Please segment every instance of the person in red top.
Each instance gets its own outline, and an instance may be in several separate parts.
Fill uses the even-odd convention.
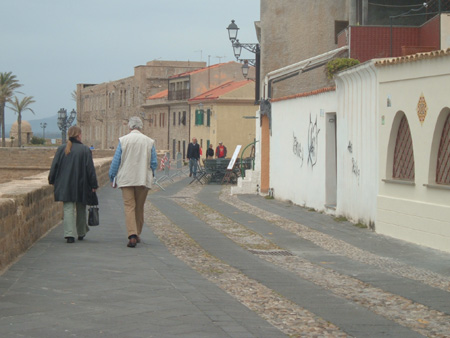
[[[223,144],[222,142],[219,142],[219,144],[216,149],[216,158],[225,158],[227,154],[227,149]]]

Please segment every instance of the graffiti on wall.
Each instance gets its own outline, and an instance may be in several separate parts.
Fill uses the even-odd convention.
[[[301,143],[300,143],[294,133],[293,136],[293,151],[294,155],[298,157],[300,160],[301,161],[300,166],[301,167],[303,166],[304,156],[303,148]]]
[[[356,176],[358,185],[359,185],[360,171],[360,169],[359,169],[357,161],[352,157],[352,173]]]
[[[310,121],[308,129],[308,164],[310,164],[313,168],[317,162],[318,152],[318,135],[320,131],[320,130],[317,125],[317,115],[315,121],[313,124],[311,117],[311,113],[310,116]]]

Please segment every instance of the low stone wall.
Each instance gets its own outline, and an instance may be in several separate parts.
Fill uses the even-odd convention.
[[[35,147],[23,148],[0,148],[0,157],[2,160],[0,166],[0,168],[23,167],[41,167],[50,168],[53,158],[57,148],[56,147],[42,148]]]
[[[50,147],[6,148],[0,148],[0,184],[14,180],[38,174],[49,170],[56,151],[57,147]],[[93,158],[103,158],[112,157],[114,154],[114,150],[92,150]]]
[[[63,214],[62,202],[54,202],[53,187],[48,184],[48,170],[42,173],[1,184],[0,185],[0,273],[3,271],[40,238],[61,222]],[[98,181],[101,187],[109,182],[108,173],[112,157],[94,159]]]

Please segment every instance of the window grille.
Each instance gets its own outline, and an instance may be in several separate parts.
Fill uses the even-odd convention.
[[[415,177],[415,170],[413,148],[412,140],[409,125],[405,115],[401,120],[397,135],[397,136],[394,154],[393,177],[395,179],[409,180],[413,181]]]
[[[438,154],[436,174],[436,183],[441,184],[450,184],[450,113],[447,117],[441,136],[440,144]]]

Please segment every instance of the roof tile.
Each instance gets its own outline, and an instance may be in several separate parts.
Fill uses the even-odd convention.
[[[240,81],[229,81],[217,87],[207,91],[195,97],[190,99],[189,102],[192,102],[202,100],[213,100],[217,99],[221,96],[254,81],[250,80],[244,80]]]
[[[425,59],[438,58],[436,57],[450,56],[450,47],[445,50],[440,50],[428,52],[409,55],[391,58],[379,59],[375,60],[375,66],[385,66],[394,64],[398,64],[417,61]]]
[[[151,96],[147,97],[147,100],[159,99],[161,98],[168,97],[168,90],[166,89]]]

